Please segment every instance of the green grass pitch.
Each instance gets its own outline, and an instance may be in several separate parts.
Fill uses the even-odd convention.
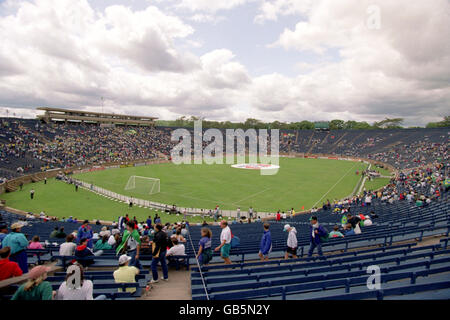
[[[361,171],[367,167],[365,163],[322,159],[280,158],[280,168],[277,174],[272,176],[261,176],[258,170],[233,169],[230,165],[189,165],[157,164],[148,166],[113,169],[80,174],[74,176],[79,179],[118,193],[139,198],[181,207],[190,207],[212,209],[217,205],[226,210],[234,210],[239,206],[243,212],[251,206],[258,212],[275,212],[279,209],[285,212],[293,207],[298,212],[303,207],[308,210],[315,204],[320,207],[323,201],[338,199],[348,196],[352,193],[360,178],[355,172]],[[114,201],[80,188],[78,192],[74,192],[74,186],[52,179],[45,185],[41,182],[24,186],[24,190],[1,195],[0,198],[6,200],[8,206],[27,211],[37,213],[43,210],[49,215],[61,217],[75,216],[79,219],[89,219],[116,220],[119,215],[127,213],[143,221],[149,214],[153,216],[156,212],[149,209],[134,207],[130,210],[126,204]],[[128,180],[131,175],[159,178],[161,192],[150,196],[141,190],[124,191]],[[182,216],[170,216],[162,213],[163,222],[173,222],[182,220]],[[32,187],[36,190],[35,199],[30,201],[29,191]],[[188,220],[200,223],[201,217],[192,217]]]

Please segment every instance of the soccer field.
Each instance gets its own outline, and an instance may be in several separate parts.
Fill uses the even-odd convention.
[[[293,207],[298,212],[303,206],[307,210],[316,204],[320,205],[327,199],[338,199],[351,195],[361,176],[354,173],[365,169],[367,164],[356,162],[321,159],[280,158],[280,169],[276,175],[268,176],[260,175],[259,170],[248,170],[233,168],[229,165],[176,165],[169,163],[138,167],[131,167],[78,174],[76,178],[124,195],[166,204],[192,208],[213,208],[217,205],[226,210],[234,210],[238,207],[246,211],[251,205],[256,211],[265,212],[286,211]],[[129,178],[133,175],[160,179],[160,194],[148,195],[149,189],[141,187],[133,190],[124,190]]]
[[[55,216],[60,218],[72,216],[80,221],[86,219],[92,220],[97,219],[108,221],[116,221],[120,215],[129,214],[130,217],[136,216],[139,221],[145,221],[150,214],[153,218],[156,213],[160,215],[163,223],[172,222],[170,223],[183,221],[183,216],[170,215],[163,212],[135,206],[130,209],[127,204],[111,200],[81,188],[76,193],[74,186],[55,179],[49,179],[46,185],[43,181],[24,185],[23,190],[0,195],[0,199],[6,200],[6,205],[13,208],[37,214],[43,211],[50,216]],[[194,217],[190,216],[188,220],[192,223],[200,223],[204,220],[199,216]],[[33,200],[30,199],[30,191],[33,187],[35,191],[35,196]],[[212,221],[212,219],[207,218],[206,221]]]
[[[258,170],[248,170],[233,168],[229,165],[176,165],[169,163],[138,167],[131,167],[78,174],[76,178],[118,193],[139,198],[181,207],[213,209],[217,205],[226,210],[234,210],[239,206],[244,212],[251,206],[258,212],[274,212],[278,210],[287,211],[293,207],[297,212],[303,208],[308,209],[315,205],[320,206],[323,201],[345,198],[352,193],[361,176],[354,173],[367,167],[365,163],[322,159],[280,158],[280,168],[277,174],[272,176],[262,176]],[[3,194],[0,198],[7,201],[7,206],[33,213],[44,211],[51,216],[64,217],[73,216],[79,219],[99,219],[111,221],[116,220],[118,216],[127,213],[143,221],[149,214],[153,216],[157,211],[135,206],[130,210],[126,204],[108,199],[81,188],[76,193],[73,186],[51,178],[46,185],[42,182],[25,185],[22,191]],[[129,178],[134,175],[160,179],[160,194],[148,195],[148,190],[142,187],[134,190],[124,190]],[[169,215],[159,212],[165,222],[173,222],[182,220],[181,216]],[[34,200],[30,200],[29,192],[33,187],[36,192]],[[190,222],[202,222],[201,217],[189,217]]]

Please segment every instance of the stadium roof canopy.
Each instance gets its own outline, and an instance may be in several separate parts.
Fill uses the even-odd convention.
[[[54,121],[77,122],[104,124],[132,125],[143,126],[154,126],[156,117],[135,116],[117,114],[93,112],[89,111],[72,110],[60,108],[55,108],[41,107],[36,109],[46,112],[42,115],[38,115],[37,118],[46,122]]]

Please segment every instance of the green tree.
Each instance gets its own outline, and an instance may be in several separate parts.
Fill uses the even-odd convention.
[[[336,119],[331,121],[330,120],[329,126],[330,130],[339,130],[344,129],[345,121],[343,120]]]
[[[376,128],[383,129],[397,129],[404,128],[400,125],[402,124],[404,119],[402,118],[395,118],[389,119],[391,118],[387,118],[383,120],[378,122],[376,122],[372,125]]]
[[[426,125],[426,128],[435,128],[446,127],[450,127],[450,116],[445,116],[442,121],[438,122],[431,122]]]

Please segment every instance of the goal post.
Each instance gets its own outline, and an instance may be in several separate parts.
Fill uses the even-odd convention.
[[[124,190],[128,191],[132,190],[137,193],[141,194],[150,195],[155,194],[160,192],[160,179],[148,177],[136,176],[130,176]]]

